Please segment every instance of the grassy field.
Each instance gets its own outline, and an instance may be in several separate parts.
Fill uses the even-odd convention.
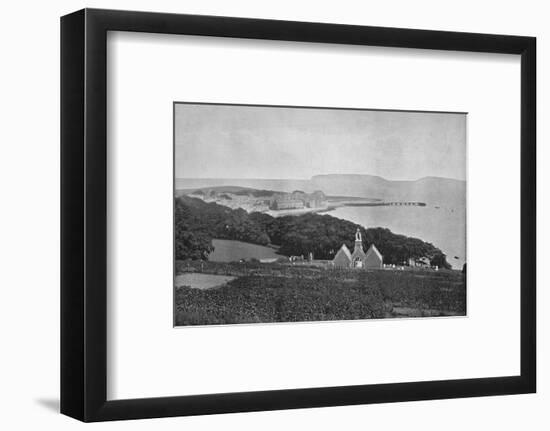
[[[466,315],[466,287],[462,274],[455,271],[368,271],[327,269],[307,266],[297,267],[280,264],[199,262],[194,261],[179,261],[176,267],[177,274],[198,273],[222,275],[236,277],[220,287],[203,290],[183,285],[176,288],[175,297],[175,325],[195,325],[284,322],[347,320],[381,318]]]
[[[248,260],[252,258],[262,259],[267,258],[280,258],[281,256],[276,254],[276,250],[272,248],[254,244],[233,240],[213,239],[214,252],[210,253],[209,260],[215,262],[229,262],[242,259]]]

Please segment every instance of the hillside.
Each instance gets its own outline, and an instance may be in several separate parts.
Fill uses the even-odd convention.
[[[450,271],[353,271],[339,270],[327,271],[319,267],[293,266],[274,263],[266,265],[252,262],[246,264],[248,271],[244,273],[242,264],[230,263],[181,261],[176,264],[177,277],[187,276],[187,284],[178,285],[175,290],[175,325],[198,325],[346,320],[407,317],[462,316],[466,315],[466,285],[462,274]],[[202,275],[206,280],[209,275],[216,278],[215,283],[224,283],[213,288],[204,287],[206,281],[193,285],[192,279]]]
[[[287,256],[296,255],[308,255],[311,251],[317,259],[331,259],[344,242],[351,249],[356,229],[361,229],[366,250],[373,242],[383,255],[385,263],[399,264],[410,258],[424,258],[441,267],[450,267],[440,249],[431,244],[418,239],[396,234],[385,228],[373,228],[367,229],[354,223],[331,216],[312,213],[299,216],[291,216],[275,217],[257,212],[249,214],[241,209],[234,210],[215,203],[207,203],[199,199],[183,196],[176,199],[175,212],[175,244],[177,260],[192,259],[206,259],[213,250],[212,240],[215,238],[241,241],[261,245],[273,245],[279,247],[279,253]]]
[[[226,185],[228,186],[223,186],[201,187],[197,188],[177,189],[176,192],[176,196],[189,195],[206,195],[214,193],[217,194],[225,193],[229,193],[239,195],[250,195],[258,197],[264,196],[267,197],[271,196],[277,192],[273,190],[269,190],[257,189],[249,187]]]
[[[250,179],[212,178],[176,178],[175,185],[176,190],[184,190],[208,188],[215,188],[225,186],[263,190],[272,190],[280,192],[291,192],[295,190],[302,190],[308,192],[315,191],[311,187],[310,180],[296,179],[298,180],[288,179]]]

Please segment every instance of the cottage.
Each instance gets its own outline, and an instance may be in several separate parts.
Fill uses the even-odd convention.
[[[350,251],[344,243],[336,254],[332,262],[334,267],[341,268],[374,269],[379,269],[383,267],[383,257],[373,243],[366,252],[364,252],[360,230],[358,228],[355,237],[355,244],[353,253]]]

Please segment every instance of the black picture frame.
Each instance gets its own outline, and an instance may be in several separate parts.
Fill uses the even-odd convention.
[[[85,421],[98,421],[332,406],[390,402],[531,393],[536,389],[536,38],[527,37],[283,21],[91,9],[84,9],[61,18],[61,413]],[[118,400],[107,401],[107,150],[107,31],[122,31],[357,45],[512,54],[521,55],[521,373],[517,376],[298,389]]]

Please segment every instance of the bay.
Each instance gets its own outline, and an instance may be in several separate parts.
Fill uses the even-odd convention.
[[[447,255],[447,261],[452,265],[453,269],[461,269],[466,260],[466,208],[457,208],[428,205],[426,206],[376,206],[354,207],[339,207],[327,213],[335,217],[353,222],[368,228],[381,227],[390,229],[394,233],[418,238],[431,243]]]

